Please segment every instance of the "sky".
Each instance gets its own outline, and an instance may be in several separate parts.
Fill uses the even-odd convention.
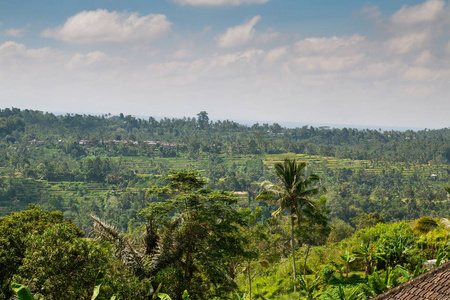
[[[119,0],[0,0],[0,108],[13,107],[60,113],[120,114],[142,116],[177,117],[194,117],[199,111],[207,111],[210,119],[249,120],[262,122],[289,122],[305,124],[349,124],[361,126],[416,128],[449,128],[450,100],[450,7],[446,0],[382,0],[372,1],[350,0]]]

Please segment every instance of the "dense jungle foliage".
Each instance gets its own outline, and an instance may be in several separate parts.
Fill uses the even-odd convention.
[[[205,111],[194,117],[179,119],[142,119],[131,116],[55,114],[13,108],[0,109],[0,208],[0,238],[1,300],[13,297],[12,282],[26,284],[33,293],[42,295],[47,299],[90,299],[99,270],[106,275],[98,299],[150,299],[160,291],[166,293],[173,299],[246,299],[331,299],[370,298],[422,272],[422,262],[437,257],[441,260],[447,256],[447,237],[450,206],[446,187],[450,180],[450,129],[414,131],[386,131],[363,129],[318,127],[284,128],[275,123],[246,126],[230,121],[210,121]],[[302,202],[293,211],[289,201],[275,201],[289,195],[271,187],[283,187],[280,172],[288,169],[285,158],[292,162],[303,162],[299,178],[310,183],[303,186]]]

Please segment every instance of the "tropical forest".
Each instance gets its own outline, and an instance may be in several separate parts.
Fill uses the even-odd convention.
[[[306,299],[341,300],[370,299],[443,263],[450,258],[450,129],[394,130],[302,126],[293,128],[284,127],[277,123],[245,125],[231,120],[210,120],[207,111],[181,118],[147,118],[121,114],[117,115],[61,114],[12,107],[0,109],[0,299],[151,299],[196,300],[205,299],[258,300]]]

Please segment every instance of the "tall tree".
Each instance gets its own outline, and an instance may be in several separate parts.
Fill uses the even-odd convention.
[[[205,129],[205,128],[209,123],[209,119],[208,114],[206,111],[202,111],[196,115],[199,117],[197,121],[201,129]]]
[[[222,191],[213,191],[203,187],[206,182],[200,178],[198,171],[183,171],[181,172],[174,172],[166,178],[168,185],[162,188],[154,187],[148,190],[148,194],[159,196],[162,201],[150,203],[143,213],[148,219],[149,223],[158,224],[155,229],[159,238],[150,261],[151,274],[156,276],[155,281],[161,283],[176,283],[176,287],[172,289],[172,295],[177,299],[181,299],[184,290],[188,290],[192,299],[203,299],[232,291],[236,286],[232,277],[226,272],[232,268],[231,264],[245,253],[239,227],[245,225],[244,216],[233,208],[238,199],[233,194]]]
[[[13,291],[9,288],[14,276],[17,275],[23,264],[26,256],[26,252],[30,245],[30,241],[34,235],[42,235],[47,229],[59,224],[65,224],[71,227],[73,231],[81,237],[83,233],[74,225],[67,221],[65,221],[62,213],[45,211],[30,204],[31,209],[0,218],[0,299],[10,299]]]
[[[293,267],[293,277],[295,282],[297,277],[295,260],[294,229],[295,223],[301,224],[303,212],[307,210],[315,209],[315,203],[310,197],[319,193],[320,189],[316,184],[321,178],[315,174],[308,174],[305,161],[297,163],[295,159],[291,160],[285,157],[284,163],[275,163],[275,172],[279,180],[278,185],[265,180],[261,185],[263,191],[257,196],[256,200],[262,200],[274,203],[278,205],[278,209],[271,214],[275,217],[279,215],[284,211],[288,209],[291,226],[291,247]],[[294,291],[296,291],[296,286],[294,283]]]

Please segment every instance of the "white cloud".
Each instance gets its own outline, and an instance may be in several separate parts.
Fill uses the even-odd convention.
[[[413,32],[407,33],[401,36],[395,37],[387,40],[385,44],[388,50],[400,54],[405,54],[413,50],[421,49],[430,38],[431,38],[429,30],[421,30],[423,31]]]
[[[101,51],[95,51],[84,54],[79,53],[71,54],[52,48],[28,48],[23,44],[9,41],[0,45],[0,77],[4,76],[10,80],[15,76],[24,80],[28,79],[32,81],[39,80],[61,78],[67,78],[73,76],[79,76],[76,74],[90,74],[94,79],[100,76],[111,76],[112,70],[120,68],[125,71],[124,65],[125,59],[117,57],[112,57]]]
[[[25,28],[12,28],[4,30],[3,33],[6,36],[18,38],[20,38],[24,36],[27,30],[27,27],[23,27]]]
[[[50,78],[58,78],[61,70],[64,70],[64,64],[66,63],[70,56],[56,49],[46,47],[44,48],[33,48],[29,49],[23,44],[11,41],[8,41],[0,45],[0,82],[3,87],[11,86],[14,89],[21,89],[21,84],[26,87],[28,82],[40,82]],[[14,82],[21,83],[16,85]]]
[[[431,59],[431,54],[429,50],[425,50],[414,60],[414,64],[419,65],[425,65],[429,63]]]
[[[231,5],[238,6],[236,5],[255,4],[261,4],[266,3],[270,0],[173,0],[177,3],[181,5],[203,6],[218,6]]]
[[[398,54],[406,54],[414,51],[417,56],[422,51],[422,58],[417,58],[416,62],[411,62],[420,65],[428,63],[429,59],[426,55],[425,49],[438,50],[439,45],[438,41],[442,35],[445,29],[445,24],[448,23],[449,12],[446,6],[446,1],[442,0],[426,0],[425,2],[412,6],[404,6],[390,17],[390,22],[386,24],[387,34],[393,34],[392,38],[385,38],[385,48],[389,54],[395,53]]]
[[[255,40],[257,43],[266,44],[273,41],[277,38],[279,37],[279,33],[274,30],[270,28],[263,33],[257,33]]]
[[[207,33],[211,30],[212,26],[205,26],[200,33],[200,35],[203,35]]]
[[[338,37],[334,36],[330,38],[307,38],[300,41],[295,44],[296,50],[301,53],[331,53],[335,52],[339,50],[347,50],[355,46],[360,45],[365,41],[365,37],[358,34],[356,34],[349,37]]]
[[[404,87],[401,87],[401,91],[400,92],[409,97],[427,96],[425,97],[428,98],[433,95],[434,89],[435,88],[431,86],[417,85],[408,85]],[[428,112],[428,108],[427,108],[423,110]]]
[[[288,52],[288,48],[286,47],[278,47],[280,48],[276,48],[268,52],[265,58],[265,61],[269,63],[275,62],[286,56]]]
[[[170,61],[162,63],[154,63],[150,64],[146,67],[147,72],[144,76],[151,78],[153,80],[159,81],[163,78],[169,78],[170,81],[178,85],[186,85],[200,82],[205,79],[209,80],[212,78],[220,78],[226,84],[227,77],[239,78],[244,79],[248,74],[252,74],[266,54],[263,50],[255,49],[228,53],[223,55],[216,54],[207,56],[191,61]],[[237,72],[241,75],[236,76]]]
[[[434,70],[422,67],[409,67],[405,72],[403,76],[406,80],[422,82],[431,82],[435,81],[448,79],[450,75],[450,71],[448,70]]]
[[[111,12],[101,9],[93,11],[83,11],[67,19],[64,25],[60,27],[46,30],[41,33],[42,37],[51,38],[74,44],[101,44],[114,43],[118,44],[125,43],[147,43],[164,35],[170,30],[171,24],[167,19],[165,15],[157,14],[150,14],[145,16],[141,16],[137,13],[130,13],[124,12],[120,13],[115,11]]]
[[[447,43],[445,49],[445,50],[448,56],[449,54],[450,56],[450,41],[448,42]]]
[[[394,78],[398,76],[397,72],[402,69],[402,65],[400,61],[395,61],[371,62],[369,58],[368,60],[370,61],[359,68],[356,68],[350,73],[354,80],[389,80],[390,78]]]
[[[298,68],[303,71],[312,72],[337,72],[345,70],[361,62],[364,58],[364,54],[355,54],[357,55],[341,56],[309,56],[297,58],[295,62]]]
[[[214,56],[208,63],[210,68],[217,67],[223,67],[227,66],[231,64],[242,63],[246,63],[255,62],[255,60],[259,58],[264,54],[264,50],[255,49],[242,52],[231,53],[219,56]]]
[[[192,51],[192,50],[194,46],[194,42],[192,41],[187,41],[179,43],[178,48],[178,49],[166,54],[166,58],[177,60],[180,60],[189,58],[195,54]]]
[[[99,51],[94,51],[96,52],[90,52],[85,55],[78,53],[73,57],[69,63],[69,65],[73,66],[81,63],[85,65],[91,65],[103,60],[108,56],[103,52]]]
[[[111,57],[105,53],[100,51],[93,51],[95,52],[90,52],[86,54],[76,53],[66,65],[67,68],[72,69],[76,68],[95,67],[97,68],[102,67],[115,66],[117,63],[121,63],[125,61],[124,59]]]
[[[18,42],[8,41],[0,45],[0,59],[5,58],[3,57],[11,55],[15,54],[24,53],[26,49],[25,45],[17,43]]]
[[[160,79],[162,77],[166,77],[172,75],[172,76],[177,75],[177,71],[178,72],[185,69],[190,65],[188,63],[173,61],[169,61],[171,62],[161,63],[157,63],[151,64],[147,66],[148,75],[152,77]]]
[[[416,24],[426,22],[430,22],[436,20],[440,15],[443,11],[445,6],[445,1],[441,0],[427,0],[426,2],[410,7],[405,5],[396,13],[391,17],[391,22],[395,24],[405,24],[403,25]]]
[[[187,49],[180,49],[176,51],[169,55],[168,56],[169,58],[176,59],[183,59],[188,57],[189,55],[189,53]]]
[[[261,18],[259,15],[254,17],[246,23],[233,27],[228,28],[224,34],[217,36],[217,44],[219,47],[226,48],[241,46],[247,43],[255,37],[257,31],[253,27],[258,23]]]
[[[0,62],[11,66],[26,65],[30,63],[46,63],[49,61],[60,61],[66,57],[61,51],[55,49],[49,48],[45,48],[27,49],[25,45],[12,41],[8,41],[0,45]]]

